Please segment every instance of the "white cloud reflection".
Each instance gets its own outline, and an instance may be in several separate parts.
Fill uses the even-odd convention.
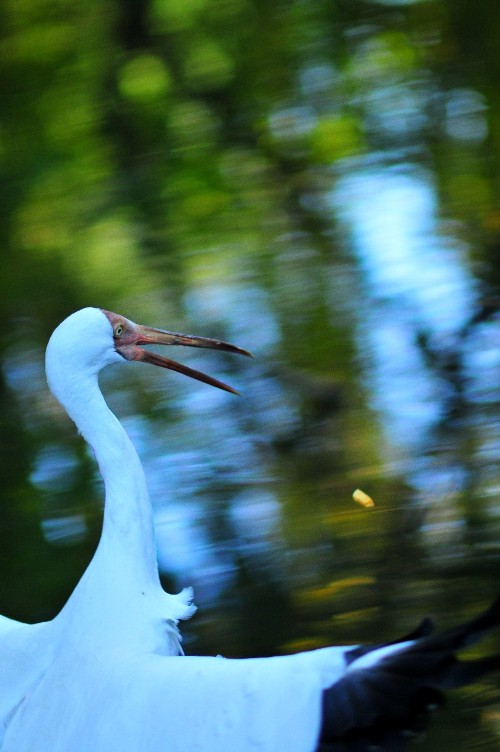
[[[374,406],[380,413],[393,447],[412,452],[423,445],[426,433],[438,416],[441,399],[436,399],[446,387],[426,366],[415,338],[419,330],[443,345],[457,333],[470,317],[476,298],[475,282],[468,271],[460,248],[454,239],[443,235],[437,211],[436,191],[431,175],[420,167],[360,169],[340,178],[331,197],[332,205],[352,243],[352,249],[358,260],[366,302],[360,306],[360,350],[366,352],[370,366],[366,376],[366,384]],[[362,311],[370,305],[370,315],[365,326]]]

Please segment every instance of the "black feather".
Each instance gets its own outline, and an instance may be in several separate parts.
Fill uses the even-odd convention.
[[[346,652],[346,673],[323,693],[323,711],[321,736],[317,752],[402,752],[409,740],[425,731],[430,713],[442,704],[444,690],[460,687],[476,681],[486,674],[500,670],[500,654],[477,660],[461,661],[457,658],[456,653],[480,640],[487,632],[500,625],[500,597],[491,607],[477,617],[459,626],[433,635],[433,622],[425,618],[416,630],[396,641],[382,645],[357,647]],[[392,646],[394,650],[377,656],[375,651]],[[367,657],[372,653],[373,663]]]

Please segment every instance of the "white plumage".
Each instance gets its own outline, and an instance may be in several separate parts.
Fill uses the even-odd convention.
[[[499,666],[498,656],[481,662],[458,663],[453,653],[500,622],[499,603],[472,622],[440,635],[432,636],[428,620],[405,641],[379,649],[334,647],[287,657],[240,660],[182,656],[176,624],[181,619],[190,617],[194,609],[189,590],[173,596],[164,592],[159,582],[150,505],[142,465],[121,424],[107,407],[98,384],[98,372],[109,363],[140,360],[173,369],[221,388],[230,388],[198,372],[142,349],[141,344],[178,344],[244,352],[226,343],[137,326],[123,317],[89,307],[70,316],[54,332],[47,347],[46,367],[49,386],[93,449],[104,481],[106,494],[102,535],[93,559],[60,614],[50,622],[28,626],[0,616],[0,749],[4,752],[202,752],[313,752],[317,750],[368,750],[375,743],[385,750],[401,749],[407,728],[415,728],[439,690],[466,683]]]

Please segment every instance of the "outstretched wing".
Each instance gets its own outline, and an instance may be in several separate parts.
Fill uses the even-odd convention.
[[[500,623],[500,600],[481,616],[464,625],[436,635],[430,633],[431,621],[424,621],[418,630],[401,641],[376,648],[331,648],[277,658],[229,660],[223,658],[166,656],[140,652],[123,644],[97,652],[87,647],[55,650],[51,664],[14,711],[7,727],[2,752],[69,752],[196,752],[275,752],[282,749],[291,752],[365,752],[376,749],[386,752],[401,751],[410,733],[420,730],[431,707],[439,702],[442,690],[467,684],[487,672],[500,668],[500,656],[474,661],[459,661],[454,654],[481,637],[483,633]]]
[[[321,696],[324,685],[316,665],[300,656],[276,658],[230,660],[222,658],[143,655],[122,655],[118,649],[114,654],[96,655],[81,653],[72,665],[56,660],[37,686],[17,709],[6,732],[2,752],[69,752],[196,752],[274,752],[281,749],[291,752],[312,752],[316,746],[321,722]]]
[[[363,752],[370,749],[378,749],[387,752],[398,752],[404,748],[408,739],[424,730],[430,712],[441,704],[443,691],[472,683],[485,674],[500,669],[500,655],[479,660],[459,661],[455,653],[477,641],[489,630],[500,624],[500,598],[485,612],[475,619],[460,626],[437,634],[432,634],[432,622],[426,618],[414,633],[397,642],[374,648],[356,648],[345,655],[349,666],[343,676],[323,693],[323,714],[320,750],[335,752]]]

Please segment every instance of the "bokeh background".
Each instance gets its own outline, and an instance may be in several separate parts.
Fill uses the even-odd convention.
[[[232,383],[243,395],[237,398],[150,367],[110,368],[101,379],[104,391],[132,437],[145,464],[155,508],[160,567],[166,588],[194,585],[199,612],[183,627],[186,651],[252,656],[346,642],[393,638],[430,612],[444,625],[470,616],[497,595],[500,569],[500,300],[498,288],[500,273],[500,8],[494,0],[31,0],[2,0],[0,11],[0,613],[28,621],[50,619],[64,603],[94,551],[101,526],[102,489],[92,456],[45,388],[43,349],[52,329],[71,311],[89,304],[115,310],[141,323],[227,339],[254,352],[253,361],[186,349],[173,356]],[[456,694],[429,733],[426,750],[499,749],[500,688],[494,681]],[[365,510],[351,499],[358,486],[375,498],[375,508]]]

